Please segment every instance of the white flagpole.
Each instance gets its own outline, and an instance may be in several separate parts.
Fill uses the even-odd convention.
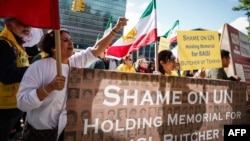
[[[151,45],[150,43],[149,52],[149,60],[151,60]]]
[[[157,20],[157,14],[156,9],[157,11],[156,4],[156,0],[154,0],[155,8],[155,19],[156,25],[155,23],[157,34],[157,39],[155,43],[155,71],[158,72],[159,71],[158,58],[158,35]]]
[[[137,54],[135,62],[137,59],[138,61],[139,55],[139,49],[137,49],[136,54]]]

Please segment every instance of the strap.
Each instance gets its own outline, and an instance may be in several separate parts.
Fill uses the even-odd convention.
[[[13,47],[15,45],[5,37],[0,35],[0,40],[2,40],[6,41],[9,45],[11,47]]]

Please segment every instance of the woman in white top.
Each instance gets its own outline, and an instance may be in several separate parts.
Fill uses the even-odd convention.
[[[53,129],[57,129],[57,135],[55,140],[58,140],[62,132],[65,127],[67,121],[66,108],[66,93],[69,70],[70,67],[82,68],[86,68],[90,66],[90,64],[96,60],[98,55],[104,52],[104,51],[110,44],[114,38],[118,31],[120,31],[127,23],[127,19],[122,17],[118,19],[117,23],[111,32],[101,39],[92,47],[90,47],[85,50],[78,53],[73,54],[73,43],[70,35],[67,30],[60,30],[61,50],[62,76],[57,76],[56,59],[55,40],[55,36],[54,31],[46,33],[41,41],[41,50],[46,52],[49,56],[46,58],[39,60],[35,62],[29,67],[24,76],[21,82],[19,90],[17,96],[17,107],[23,111],[27,112],[26,121],[30,128],[38,130]],[[27,134],[27,140],[34,138],[35,135]],[[26,133],[24,129],[24,138]],[[38,139],[36,135],[35,140]]]

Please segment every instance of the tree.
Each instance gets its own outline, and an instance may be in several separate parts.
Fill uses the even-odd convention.
[[[237,11],[246,11],[246,12],[245,16],[246,14],[248,18],[249,26],[247,27],[248,33],[248,37],[250,41],[250,1],[248,0],[239,0],[240,4],[236,7],[233,7],[232,10]]]

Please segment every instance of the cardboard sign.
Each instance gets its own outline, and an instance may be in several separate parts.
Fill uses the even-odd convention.
[[[244,34],[228,24],[224,24],[223,33],[222,31],[221,40],[221,48],[228,50],[230,53],[231,58],[229,66],[227,70],[228,77],[229,76],[238,75],[241,79],[241,81],[246,82],[248,86],[247,90],[248,92],[248,100],[246,104],[248,108],[249,113],[250,111],[250,65],[249,66],[250,58],[250,44],[248,40],[248,36]]]
[[[229,75],[236,75],[240,76],[242,81],[250,83],[250,67],[249,63],[250,59],[250,45],[248,41],[248,36],[238,31],[238,30],[227,24],[224,24],[223,32],[221,38],[221,48],[228,50],[230,53],[231,58],[231,62],[228,71]]]
[[[159,52],[163,50],[169,50],[170,40],[170,39],[162,37],[160,37],[159,47],[158,52]]]
[[[178,44],[179,54],[180,66],[181,70],[194,70],[210,68],[219,68],[222,66],[221,61],[220,50],[218,32],[216,31],[178,31]]]

